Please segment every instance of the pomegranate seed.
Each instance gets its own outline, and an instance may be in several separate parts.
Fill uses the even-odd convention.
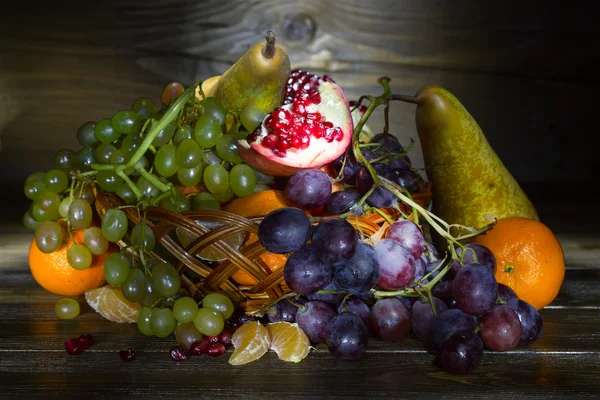
[[[190,350],[192,355],[199,355],[203,354],[210,345],[210,341],[206,338],[203,339],[198,341],[193,342],[190,346]]]
[[[313,104],[320,104],[321,102],[321,98],[320,94],[318,90],[316,90],[311,93],[309,93],[309,96],[308,100]]]
[[[283,152],[276,149],[274,149],[272,150],[274,154],[278,157],[282,158],[286,157],[286,152]]]
[[[214,343],[209,346],[206,350],[206,354],[209,356],[213,357],[217,357],[223,355],[225,352],[225,346],[221,343]]]
[[[339,127],[335,127],[337,128],[334,128],[334,140],[339,141],[341,141],[342,140],[344,136],[342,131]]]
[[[281,128],[274,132],[280,139],[283,138],[287,138],[291,136],[291,133],[289,129]]]
[[[258,138],[258,130],[256,130],[256,131],[248,135],[246,139],[249,143],[256,141]]]
[[[88,349],[92,347],[93,343],[93,337],[91,334],[87,333],[83,333],[76,339],[79,341],[80,347],[81,345],[84,349]]]
[[[276,149],[283,153],[291,147],[292,147],[291,139],[287,137],[280,137],[276,145]]]
[[[335,83],[335,81],[328,75],[323,75],[321,79],[326,82],[330,82]]]
[[[230,325],[232,332],[234,332],[245,323],[241,321],[237,321],[235,322],[231,322]]]
[[[125,362],[129,362],[134,360],[135,358],[135,349],[134,349],[130,347],[129,348],[122,350],[119,353],[121,360]]]
[[[273,134],[269,134],[263,139],[262,144],[265,147],[271,149],[275,149],[278,139],[277,135]]]
[[[175,346],[171,348],[169,352],[171,359],[178,362],[182,361],[186,361],[188,358],[187,354],[181,346]]]
[[[366,113],[367,107],[368,106],[362,105],[361,106],[359,110],[362,116],[363,114],[364,116],[365,111]]]
[[[302,146],[302,140],[300,136],[294,136],[292,139],[292,147],[298,149],[300,149]]]
[[[64,344],[66,350],[69,355],[79,355],[84,349],[80,342],[77,338],[71,338],[66,340]]]
[[[356,106],[358,104],[357,101],[353,100],[351,100],[350,102],[349,100],[349,105],[351,108]]]
[[[215,336],[208,336],[207,338],[209,342],[209,343],[213,344],[214,343],[218,343],[219,341],[219,336],[217,335],[213,335]]]
[[[326,128],[332,128],[334,127],[333,123],[332,123],[329,121],[325,121],[321,124]]]
[[[270,127],[273,119],[272,115],[269,115],[264,122],[265,126]]]
[[[303,101],[299,100],[299,101],[293,103],[292,107],[295,112],[301,115],[305,115],[307,113],[306,108],[306,103]]]
[[[231,347],[232,345],[231,341],[233,332],[230,329],[226,328],[219,334],[219,342],[225,346],[227,349],[227,347]]]

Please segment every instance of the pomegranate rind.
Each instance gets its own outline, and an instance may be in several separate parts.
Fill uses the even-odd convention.
[[[238,145],[239,155],[247,164],[264,173],[274,176],[290,176],[301,169],[318,168],[333,161],[345,152],[351,141],[354,124],[348,101],[342,89],[336,84],[332,82],[324,82],[318,87],[322,102],[318,104],[318,111],[325,119],[343,131],[343,138],[338,141],[329,142],[324,138],[311,138],[311,145],[306,149],[289,149],[284,157],[276,156],[271,149],[266,148],[261,145],[262,138],[268,134],[263,125],[263,132],[255,141],[239,140]]]

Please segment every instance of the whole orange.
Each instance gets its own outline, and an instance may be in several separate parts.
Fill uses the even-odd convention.
[[[475,238],[474,242],[487,247],[496,257],[497,266],[495,275],[498,283],[502,283],[513,289],[520,298],[539,310],[553,301],[559,292],[565,273],[564,253],[561,245],[551,230],[543,223],[535,220],[520,217],[500,218],[491,230]]]
[[[53,253],[46,254],[39,250],[34,239],[30,245],[29,256],[29,264],[31,273],[38,284],[48,291],[52,293],[64,296],[78,296],[83,294],[88,290],[97,288],[105,284],[104,269],[104,265],[107,258],[111,253],[115,251],[114,246],[110,247],[108,252],[100,256],[92,255],[92,265],[84,270],[77,270],[70,266],[67,259],[67,250],[73,242],[69,236],[67,241]],[[84,244],[83,236],[84,230],[73,231],[73,236],[77,244]]]

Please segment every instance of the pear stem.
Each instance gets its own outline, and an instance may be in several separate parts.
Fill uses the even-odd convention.
[[[391,100],[408,102],[409,103],[415,104],[419,104],[417,98],[413,96],[404,95],[398,94],[392,94],[391,96]]]
[[[265,37],[266,43],[264,47],[262,52],[264,57],[267,59],[271,59],[274,57],[275,53],[275,46],[276,36],[274,32],[272,31],[268,31]]]

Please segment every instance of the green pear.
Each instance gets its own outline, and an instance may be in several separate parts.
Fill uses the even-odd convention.
[[[226,71],[219,77],[215,77],[214,87],[211,87],[210,92],[229,110],[238,114],[248,105],[252,105],[269,114],[276,108],[281,106],[286,86],[291,70],[289,57],[283,48],[275,44],[275,35],[269,30],[264,42],[256,43]]]
[[[518,183],[505,166],[490,145],[479,125],[457,98],[444,88],[437,86],[426,86],[419,91],[415,97],[417,106],[416,113],[416,125],[422,147],[427,177],[432,184],[432,205],[434,214],[451,224],[459,224],[471,227],[481,228],[497,219],[515,216],[539,220],[538,213]]]

